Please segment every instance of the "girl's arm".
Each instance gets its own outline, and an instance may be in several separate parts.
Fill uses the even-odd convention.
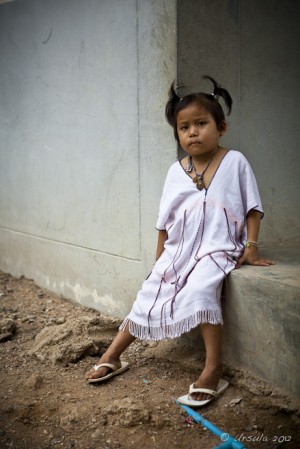
[[[275,264],[273,261],[259,257],[258,252],[258,248],[252,245],[245,248],[244,253],[238,261],[238,265],[246,264],[260,266],[267,266]],[[257,242],[259,232],[261,216],[260,212],[253,209],[249,211],[246,219],[247,223],[247,237],[248,241]]]
[[[156,261],[160,257],[164,250],[164,244],[167,239],[167,232],[164,230],[159,230],[157,247],[156,256]]]

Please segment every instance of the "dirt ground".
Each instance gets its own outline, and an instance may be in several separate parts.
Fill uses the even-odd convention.
[[[153,448],[211,449],[221,444],[220,439],[199,424],[194,423],[175,401],[176,397],[187,393],[188,387],[198,376],[203,363],[203,354],[197,353],[180,339],[174,341],[145,343],[136,340],[124,354],[122,358],[130,363],[130,369],[123,374],[105,383],[90,385],[84,379],[85,373],[95,362],[108,345],[119,325],[119,320],[106,317],[96,311],[82,307],[37,286],[30,280],[23,278],[17,279],[0,271],[0,354],[1,360],[0,383],[0,448],[31,449],[65,448],[96,449],[126,449],[138,447]],[[221,398],[198,411],[203,417],[234,437],[247,448],[280,448],[295,449],[300,447],[299,430],[299,414],[293,401],[270,386],[241,370],[225,365],[223,377],[230,382],[230,387]]]

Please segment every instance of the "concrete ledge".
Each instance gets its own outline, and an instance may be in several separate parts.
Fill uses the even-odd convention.
[[[264,380],[280,388],[289,395],[300,396],[300,390],[298,370],[299,364],[299,349],[300,337],[299,326],[300,304],[300,241],[295,241],[272,247],[265,247],[261,254],[276,261],[276,265],[269,267],[256,267],[244,266],[230,274],[228,282],[227,298],[224,302],[224,338],[223,347],[225,360],[233,364],[250,371]]]

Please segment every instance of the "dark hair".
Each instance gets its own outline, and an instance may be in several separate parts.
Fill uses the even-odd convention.
[[[227,114],[230,115],[232,104],[232,99],[228,91],[222,87],[210,76],[205,75],[201,78],[210,80],[213,84],[213,91],[210,95],[202,92],[189,94],[181,98],[177,94],[175,90],[175,81],[172,84],[169,91],[169,99],[166,105],[165,112],[167,122],[173,127],[175,139],[179,142],[177,130],[177,115],[181,110],[194,103],[198,103],[210,113],[214,119],[218,130],[222,131],[224,126],[225,118],[224,112],[218,100],[219,96],[223,99],[227,108]]]

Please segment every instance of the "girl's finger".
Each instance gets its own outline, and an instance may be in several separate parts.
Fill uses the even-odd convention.
[[[269,265],[273,265],[276,263],[274,261],[267,259],[261,259],[263,262]]]
[[[261,266],[265,266],[274,265],[274,261],[269,260],[265,259],[259,259],[255,261],[255,265]]]

